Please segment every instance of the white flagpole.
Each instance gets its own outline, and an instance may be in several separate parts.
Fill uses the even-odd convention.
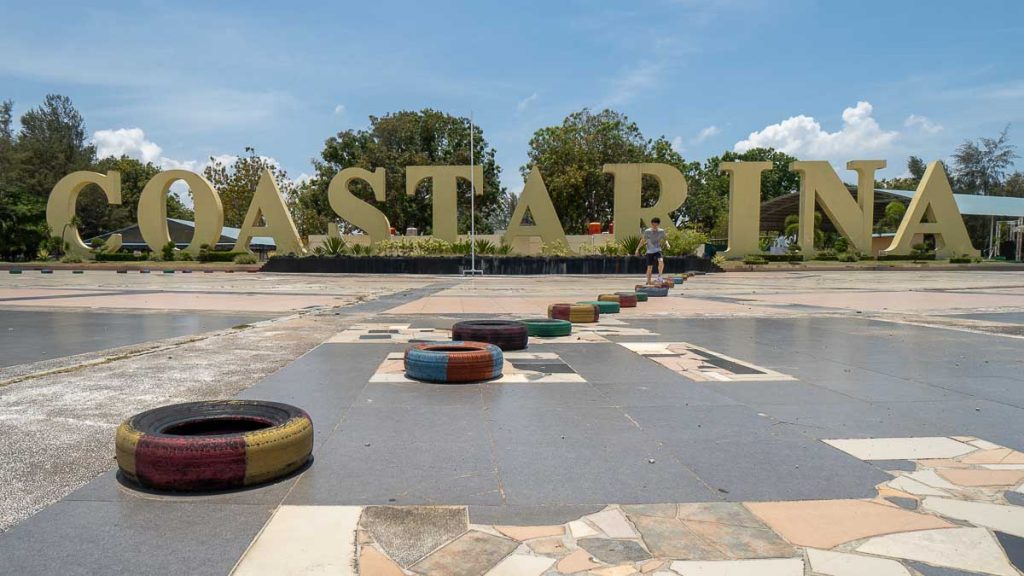
[[[470,232],[471,252],[471,273],[476,274],[475,257],[475,185],[474,156],[474,128],[473,113],[471,110],[470,119],[470,146],[471,188],[470,192],[471,202],[471,228]]]

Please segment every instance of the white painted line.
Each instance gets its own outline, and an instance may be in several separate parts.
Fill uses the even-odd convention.
[[[289,576],[294,575],[355,576],[355,535],[362,508],[353,506],[280,506],[233,571],[233,576]]]

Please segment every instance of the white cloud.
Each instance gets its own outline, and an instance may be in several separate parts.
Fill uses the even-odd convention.
[[[201,174],[206,167],[219,163],[228,166],[232,165],[240,156],[229,154],[213,155],[201,160],[181,160],[163,156],[161,147],[146,138],[144,131],[140,128],[123,128],[112,130],[99,130],[93,133],[92,143],[97,147],[97,158],[118,157],[125,155],[145,163],[151,162],[163,170],[184,170]],[[186,185],[180,181],[172,184],[171,189],[187,206],[192,207],[192,202]],[[281,168],[281,164],[275,157],[261,156],[264,161],[276,168]],[[304,173],[292,181],[297,184],[312,179],[312,175]]]
[[[702,129],[694,139],[693,143],[697,144],[702,143],[708,139],[720,133],[721,131],[716,125],[712,125]]]
[[[619,106],[627,103],[643,92],[652,91],[658,84],[661,75],[665,67],[663,63],[657,62],[648,62],[639,64],[627,70],[618,78],[613,81],[610,91],[598,105],[599,108]]]
[[[536,91],[529,96],[517,102],[516,109],[518,113],[522,113],[533,103],[538,100],[539,96]]]
[[[129,156],[146,163],[159,161],[162,151],[161,147],[145,138],[144,130],[138,128],[124,128],[115,130],[98,130],[93,135],[92,142],[96,146],[98,158]]]
[[[943,126],[924,116],[912,114],[905,119],[904,126],[910,128],[917,128],[923,132],[930,134],[935,134],[943,130]]]
[[[671,144],[672,149],[677,153],[681,153],[684,149],[683,144],[683,140],[682,136],[677,136],[672,139]]]
[[[779,123],[770,125],[759,131],[751,133],[748,138],[735,144],[734,151],[741,152],[758,147],[771,147],[803,159],[847,160],[865,153],[888,149],[899,136],[899,131],[884,131],[872,116],[872,104],[861,100],[856,106],[847,108],[842,113],[843,126],[839,131],[831,132],[824,130],[819,122],[812,117],[804,115],[794,116]]]
[[[342,115],[346,112],[346,108],[344,104],[339,104],[335,106],[334,111],[334,115]]]

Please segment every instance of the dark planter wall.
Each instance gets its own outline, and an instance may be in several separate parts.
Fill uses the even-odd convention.
[[[471,267],[470,257],[392,257],[382,256],[364,257],[350,256],[328,257],[304,257],[274,256],[262,267],[262,271],[290,273],[371,273],[405,274],[460,274]],[[569,257],[479,256],[476,261],[478,269],[490,275],[597,274],[643,274],[646,270],[645,260],[640,257],[611,257],[601,256]],[[665,269],[667,274],[691,271],[719,272],[723,270],[707,259],[690,255],[679,257],[665,257]]]

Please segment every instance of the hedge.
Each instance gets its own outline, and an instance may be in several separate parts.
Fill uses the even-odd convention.
[[[95,260],[98,262],[124,262],[145,261],[150,258],[148,255],[144,254],[137,256],[131,253],[118,252],[114,253],[100,253],[95,255]]]
[[[936,260],[936,256],[934,252],[929,254],[919,255],[910,254],[908,255],[881,255],[877,256],[877,261],[913,261]]]
[[[235,257],[242,254],[249,254],[249,252],[243,251],[233,252],[235,251],[201,251],[197,259],[200,262],[233,262]]]

